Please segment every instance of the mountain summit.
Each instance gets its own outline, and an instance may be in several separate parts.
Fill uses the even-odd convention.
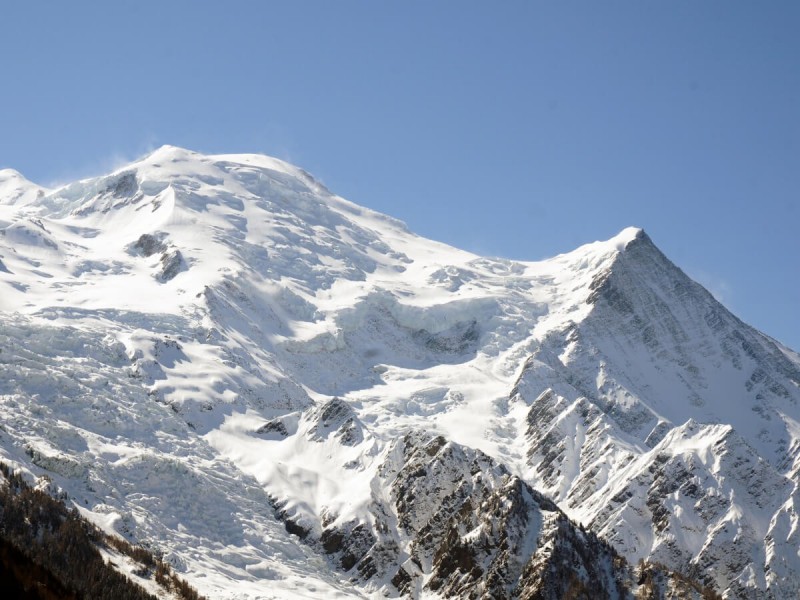
[[[633,228],[539,263],[483,257],[416,236],[401,222],[339,198],[302,169],[263,155],[205,155],[167,146],[110,174],[45,190],[10,170],[0,171],[0,455],[33,483],[53,490],[104,530],[155,550],[201,592],[215,598],[377,597],[660,598],[718,593],[729,598],[789,598],[800,594],[800,526],[800,357],[739,320],[665,257],[643,230]]]

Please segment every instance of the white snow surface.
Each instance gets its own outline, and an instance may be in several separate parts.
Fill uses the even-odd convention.
[[[738,589],[796,591],[800,585],[798,510],[800,506],[800,359],[740,322],[666,260],[636,227],[545,261],[528,262],[482,257],[416,236],[399,221],[341,199],[299,168],[263,155],[202,155],[169,145],[108,175],[46,190],[10,170],[0,172],[0,457],[37,476],[49,475],[88,517],[105,529],[158,549],[200,592],[217,599],[376,597],[396,594],[386,581],[354,584],[313,548],[298,541],[275,516],[274,504],[313,533],[328,523],[369,522],[378,473],[392,441],[411,429],[425,429],[486,453],[559,503],[568,514],[606,536],[631,560],[650,556],[682,570],[737,554],[714,581],[732,598]],[[314,410],[338,396],[356,415],[350,440],[325,429]],[[655,465],[689,473],[674,485],[659,486]],[[647,490],[655,490],[668,512],[657,526]]]

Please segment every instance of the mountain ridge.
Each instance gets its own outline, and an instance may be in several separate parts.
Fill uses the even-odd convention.
[[[111,173],[32,195],[0,186],[0,321],[3,418],[0,440],[2,458],[34,476],[50,476],[95,523],[130,540],[162,546],[172,565],[204,594],[215,597],[263,597],[265,580],[279,597],[422,595],[463,589],[428,556],[417,566],[407,564],[423,530],[402,528],[402,498],[386,496],[394,481],[385,477],[394,442],[417,430],[464,449],[452,466],[451,501],[474,507],[495,492],[470,480],[467,456],[477,451],[528,487],[551,498],[574,521],[611,541],[631,563],[648,558],[712,584],[727,597],[779,598],[798,590],[800,557],[796,553],[800,458],[800,363],[796,355],[740,321],[663,255],[643,230],[629,227],[613,237],[537,263],[483,257],[416,236],[401,222],[341,199],[300,168],[260,155],[205,155],[167,146]],[[487,573],[530,558],[534,543],[471,576],[478,587],[490,585]],[[445,555],[473,547],[474,535],[453,525]],[[434,487],[427,486],[418,501],[433,507]],[[413,469],[433,469],[438,452]],[[372,567],[353,571],[367,557]],[[473,522],[489,532],[497,524]]]

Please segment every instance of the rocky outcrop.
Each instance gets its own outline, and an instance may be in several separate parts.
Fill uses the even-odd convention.
[[[662,567],[642,564],[637,574],[609,543],[573,522],[552,502],[482,452],[455,444],[440,436],[412,430],[392,445],[375,478],[370,520],[339,522],[337,514],[324,514],[319,536],[293,522],[286,512],[279,508],[278,515],[287,522],[287,529],[329,557],[331,564],[362,585],[381,586],[386,594],[417,598],[423,593],[448,598],[516,598],[528,600],[665,598],[685,583],[683,598],[700,598],[705,588]],[[330,423],[348,421],[348,412],[338,399],[316,410]],[[650,585],[658,577],[659,586]]]
[[[794,584],[769,575],[784,561],[763,544],[798,484],[790,466],[797,463],[798,448],[787,444],[794,437],[791,415],[800,399],[798,367],[773,343],[742,323],[667,259],[641,231],[589,285],[590,314],[580,322],[546,335],[525,364],[511,397],[528,404],[527,437],[531,481],[556,500],[569,513],[609,540],[630,560],[649,559],[695,575],[734,597],[789,597],[796,593]],[[781,527],[781,544],[792,534]]]
[[[363,427],[352,408],[344,401],[338,398],[334,398],[313,410],[311,414],[312,425],[309,429],[309,435],[313,440],[321,441],[333,435],[344,446],[354,446],[364,440]]]

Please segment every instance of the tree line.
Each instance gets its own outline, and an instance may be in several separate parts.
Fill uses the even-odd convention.
[[[112,548],[138,562],[137,575],[155,580],[162,588],[185,600],[206,600],[187,583],[172,572],[169,565],[143,547],[133,545],[119,537],[107,535],[81,516],[76,508],[68,508],[64,503],[29,485],[5,463],[0,462],[0,471],[5,479],[5,486],[0,481],[0,587],[6,600],[159,600],[103,559],[99,547]]]

